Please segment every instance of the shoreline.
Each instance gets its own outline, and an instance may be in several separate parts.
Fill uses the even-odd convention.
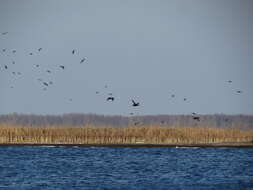
[[[201,148],[253,148],[253,143],[208,143],[188,144],[179,143],[171,144],[148,144],[144,143],[120,144],[81,144],[61,143],[2,143],[1,142],[0,147],[5,146],[48,146],[63,147],[61,146],[70,147],[77,147],[75,146],[82,147],[107,147],[132,148],[163,148],[161,147],[167,148],[171,147],[180,148],[192,148],[196,147]]]

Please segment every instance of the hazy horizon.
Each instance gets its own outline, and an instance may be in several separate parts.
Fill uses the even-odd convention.
[[[253,2],[249,0],[242,1],[232,0],[205,0],[133,1],[110,1],[88,0],[63,1],[1,0],[0,5],[0,115],[12,113],[54,115],[69,113],[90,113],[108,115],[121,115],[128,116],[131,112],[135,115],[188,114],[195,112],[199,114],[240,114],[253,115],[253,90],[252,86],[253,78]],[[140,103],[140,107],[132,107],[131,98]],[[112,102],[107,101],[110,93],[116,99]],[[77,51],[72,55],[72,49]],[[42,83],[46,82],[48,86]]]

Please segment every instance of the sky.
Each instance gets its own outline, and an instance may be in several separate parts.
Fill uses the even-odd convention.
[[[139,115],[162,114],[190,114],[194,112],[201,114],[253,114],[253,0],[247,0],[158,0],[154,1],[148,0],[72,0],[0,0],[0,114],[16,113],[35,114],[92,113],[111,115],[128,115],[132,113]],[[131,98],[140,103],[140,107],[132,107]],[[113,102],[106,100],[110,92],[115,99]],[[46,82],[49,86],[45,86],[42,82]],[[85,57],[84,63],[79,62]],[[77,51],[72,55],[72,49]],[[64,69],[60,68],[62,64]]]

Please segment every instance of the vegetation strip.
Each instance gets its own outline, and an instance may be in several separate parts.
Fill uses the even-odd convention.
[[[225,129],[197,127],[180,127],[158,126],[131,126],[122,128],[110,127],[79,126],[79,127],[48,126],[42,127],[20,126],[4,124],[0,124],[0,144],[47,144],[57,145],[61,144],[86,145],[106,145],[110,146],[114,145],[141,146],[150,146],[157,145],[161,146],[188,145],[201,145],[201,144],[213,146],[218,146],[218,144],[232,144],[239,143],[243,144],[246,143],[253,143],[253,130]]]

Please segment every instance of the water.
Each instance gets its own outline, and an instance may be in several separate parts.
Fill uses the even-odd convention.
[[[44,147],[16,147],[0,147],[0,189],[67,189],[65,190],[75,189],[110,190],[117,189],[124,190],[135,189],[142,190],[170,189],[176,190],[181,189],[197,190],[202,189],[227,189],[231,190],[236,189],[249,190],[253,190],[253,149],[219,148],[218,149],[210,148],[129,148],[63,147],[46,146]]]

